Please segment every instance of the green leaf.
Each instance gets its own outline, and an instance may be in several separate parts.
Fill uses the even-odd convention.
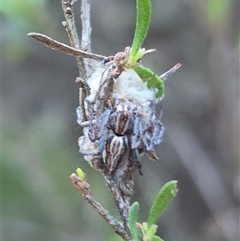
[[[148,227],[147,232],[150,237],[153,237],[155,234],[157,230],[158,226],[154,224],[152,226]]]
[[[162,239],[158,236],[154,235],[151,240],[152,241],[165,241]]]
[[[134,202],[131,206],[129,212],[129,224],[132,237],[133,240],[136,241],[138,240],[137,233],[137,229],[136,225],[139,209],[139,204],[138,202]]]
[[[177,181],[174,180],[167,183],[162,187],[157,196],[151,208],[148,219],[147,224],[148,222],[148,227],[150,227],[154,224],[155,224],[157,220],[163,211],[172,199],[177,193],[178,192],[177,187]]]
[[[137,54],[145,38],[146,37],[150,22],[151,14],[151,5],[150,0],[136,0],[137,17],[136,18],[136,27],[134,35],[130,57],[130,58],[134,63],[134,58]]]
[[[133,67],[134,70],[137,74],[142,80],[143,82],[147,82],[147,86],[150,90],[152,87],[152,89],[156,88],[157,90],[156,96],[157,98],[161,98],[164,94],[164,85],[162,80],[153,72],[149,69],[144,67],[141,65],[137,65]]]
[[[85,177],[85,173],[83,172],[81,168],[77,168],[76,171],[77,174],[81,181],[84,181]]]

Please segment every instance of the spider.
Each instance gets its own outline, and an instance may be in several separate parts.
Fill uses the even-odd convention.
[[[84,126],[84,135],[81,137],[79,139],[80,152],[85,155],[90,156],[93,158],[100,155],[104,164],[105,173],[109,175],[114,174],[122,160],[123,156],[125,155],[128,150],[129,146],[129,141],[128,134],[132,132],[133,127],[133,123],[132,116],[130,110],[127,105],[125,105],[117,100],[114,106],[106,108],[101,116],[97,116],[93,111],[90,111],[90,121],[83,123],[81,120],[79,109],[76,110],[78,118],[78,123]],[[89,109],[92,110],[94,105],[92,102],[89,106]]]
[[[87,123],[79,123],[83,126],[89,126],[84,128],[84,136],[79,138],[80,152],[85,155],[90,156],[93,158],[99,157],[103,163],[104,169],[106,174],[110,175],[114,174],[122,161],[124,155],[128,153],[128,158],[134,170],[137,166],[141,175],[142,174],[140,160],[140,155],[145,153],[152,159],[157,159],[156,155],[154,151],[154,146],[160,144],[163,131],[163,126],[160,121],[160,116],[156,119],[155,110],[155,102],[152,102],[148,107],[150,113],[143,118],[144,114],[140,112],[142,108],[130,102],[126,103],[117,99],[114,105],[106,107],[102,115],[98,116],[90,110],[90,121]],[[91,110],[92,108],[93,103],[89,104]],[[77,109],[77,114],[79,117],[79,109]],[[80,116],[77,120],[81,120]]]
[[[98,160],[103,165],[96,165],[108,175],[113,175],[117,171],[119,166],[122,161],[124,156],[128,155],[129,164],[128,164],[129,168],[134,170],[138,167],[140,174],[142,174],[140,160],[140,155],[145,153],[149,158],[156,160],[158,159],[154,150],[154,146],[160,143],[164,128],[160,120],[161,116],[156,117],[155,110],[157,102],[156,100],[140,105],[130,101],[115,98],[113,91],[114,76],[109,75],[104,81],[100,80],[98,92],[92,100],[86,99],[84,100],[88,121],[83,122],[80,106],[76,111],[78,124],[84,127],[84,135],[79,138],[79,142],[80,152],[88,159],[91,165],[92,160]],[[116,69],[120,70],[122,65],[121,61],[127,61],[120,56],[119,65],[115,65],[113,72],[116,74]],[[123,55],[127,57],[127,50]]]

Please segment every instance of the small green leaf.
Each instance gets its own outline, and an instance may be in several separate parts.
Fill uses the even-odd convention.
[[[149,69],[144,67],[141,65],[137,65],[133,67],[134,70],[137,74],[142,80],[143,82],[147,82],[147,86],[149,89],[153,89],[156,88],[157,90],[156,96],[157,98],[161,98],[164,94],[164,85],[162,80],[153,72]]]
[[[133,240],[136,241],[138,240],[137,233],[137,229],[136,224],[138,216],[139,208],[139,204],[138,202],[134,202],[131,206],[129,212],[129,224],[132,237]]]
[[[159,237],[160,236],[154,235],[151,240],[152,241],[165,241]]]
[[[134,35],[130,57],[130,58],[133,62],[135,61],[135,57],[137,54],[145,38],[146,37],[150,22],[151,14],[151,5],[150,0],[136,0],[136,7],[137,11],[136,22],[136,27]]]
[[[85,177],[85,173],[83,172],[81,168],[77,168],[76,171],[77,174],[81,181],[84,181]]]
[[[147,233],[148,233],[151,238],[154,234],[155,235],[156,232],[158,227],[158,226],[154,224],[150,227],[148,227]]]
[[[178,192],[177,187],[177,181],[170,181],[163,186],[159,192],[151,208],[148,219],[147,224],[148,222],[148,227],[150,227],[154,224],[155,224],[157,220],[163,211],[172,199],[177,193]]]
[[[143,65],[135,65],[133,68],[134,70],[142,80],[144,82],[146,82],[155,77],[153,76],[155,75],[151,70],[147,68],[142,66]],[[152,85],[148,87],[150,88],[154,87],[152,86]]]
[[[154,240],[156,237],[159,238],[158,236],[155,235],[158,226],[156,225],[155,224],[149,227],[147,223],[143,223],[142,234],[143,234],[142,239],[143,237],[143,241],[150,241]],[[159,239],[155,239],[157,240],[159,240]]]

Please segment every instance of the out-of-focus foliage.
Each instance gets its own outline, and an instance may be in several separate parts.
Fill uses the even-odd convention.
[[[210,24],[213,25],[218,24],[225,20],[226,15],[228,14],[231,7],[232,1],[226,0],[207,0],[206,8],[207,14],[209,21]],[[221,18],[221,22],[220,20]]]
[[[84,165],[83,159],[71,148],[66,147],[61,140],[64,140],[66,129],[62,120],[60,111],[57,115],[47,111],[38,116],[33,117],[26,125],[12,122],[4,124],[2,153],[3,163],[3,174],[2,178],[3,186],[3,240],[14,240],[20,238],[22,240],[50,240],[73,239],[77,236],[76,232],[84,233],[85,227],[89,225],[87,219],[84,224],[72,221],[86,217],[93,212],[83,205],[83,200],[79,194],[72,185],[69,176],[76,165],[84,166],[88,172],[89,170],[88,166]],[[105,190],[103,181],[97,181],[100,177],[96,175],[92,190],[96,189],[95,185],[99,184],[94,194],[99,197]],[[101,233],[101,225],[95,228]]]
[[[8,1],[4,1],[2,4],[1,9],[2,18],[5,24],[2,25],[3,29],[3,34],[2,39],[4,46],[3,51],[7,58],[11,58],[12,61],[19,62],[23,61],[31,52],[28,45],[30,41],[23,40],[25,36],[28,32],[28,29],[37,29],[41,26],[45,28],[48,33],[48,27],[54,27],[53,14],[52,16],[48,8],[47,0],[29,0],[25,1],[13,0]]]
[[[28,0],[24,1],[13,0],[9,1],[5,1],[3,5],[1,10],[3,14],[10,19],[15,22],[16,22],[21,25],[32,25],[41,23],[42,19],[42,14],[47,6],[46,4],[47,0]]]
[[[162,144],[157,148],[158,162],[149,161],[146,157],[142,160],[144,176],[136,175],[135,195],[134,200],[140,203],[139,222],[145,221],[151,203],[160,187],[169,180],[178,180],[178,194],[158,221],[158,234],[165,240],[204,241],[208,240],[229,241],[238,240],[239,181],[239,72],[239,0],[210,0],[204,1],[180,0],[176,1],[152,0],[152,17],[149,33],[142,47],[147,49],[156,48],[157,52],[144,57],[143,64],[148,66],[159,76],[179,61],[183,67],[165,83],[165,98],[163,102],[163,120],[165,131]],[[2,52],[3,56],[2,69],[2,125],[3,129],[2,162],[2,191],[3,241],[34,240],[58,241],[63,240],[73,241],[78,240],[119,240],[96,212],[92,210],[72,184],[69,176],[79,166],[86,174],[94,195],[114,216],[117,212],[106,189],[101,174],[91,170],[78,152],[77,139],[81,134],[81,130],[76,123],[75,109],[78,105],[78,86],[75,82],[78,72],[73,58],[47,49],[25,35],[33,31],[43,33],[65,43],[69,42],[62,24],[63,18],[60,1],[48,1],[4,1],[2,8]],[[92,48],[94,52],[106,55],[112,55],[130,45],[133,38],[135,23],[135,1],[123,0],[92,0]],[[79,2],[76,2],[75,16],[79,27],[80,23]]]

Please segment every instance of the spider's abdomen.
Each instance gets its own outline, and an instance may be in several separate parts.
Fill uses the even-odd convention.
[[[112,174],[116,171],[121,161],[124,154],[126,153],[127,149],[127,144],[128,140],[126,136],[117,136],[113,134],[111,134],[107,140],[103,152],[103,161],[105,162],[106,168],[106,172],[111,175]]]

